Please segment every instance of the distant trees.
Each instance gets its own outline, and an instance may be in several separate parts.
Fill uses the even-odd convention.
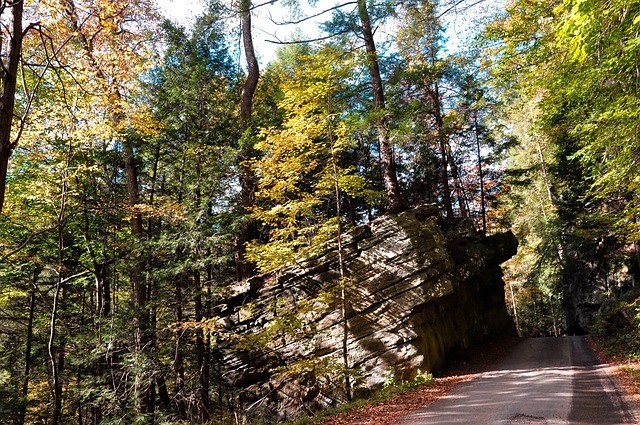
[[[529,293],[542,293],[541,301],[551,309],[557,309],[561,298],[571,296],[570,279],[579,261],[593,262],[596,254],[585,247],[599,243],[613,249],[613,238],[627,245],[629,251],[637,253],[638,187],[634,182],[638,173],[636,149],[638,143],[637,120],[628,118],[638,113],[637,70],[631,64],[637,61],[639,51],[637,27],[640,2],[558,1],[545,3],[516,2],[510,5],[505,16],[494,21],[488,28],[488,37],[499,46],[490,52],[495,58],[494,74],[502,95],[506,119],[522,144],[512,152],[506,182],[509,191],[504,198],[511,224],[519,231],[522,243],[520,253],[513,266]],[[541,332],[547,332],[552,325],[547,323]]]

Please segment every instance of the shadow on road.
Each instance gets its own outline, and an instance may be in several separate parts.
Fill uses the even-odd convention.
[[[523,340],[505,359],[474,379],[462,385],[449,395],[424,409],[401,420],[398,425],[438,424],[442,425],[465,424],[582,424],[604,425],[636,424],[632,410],[625,405],[607,371],[607,365],[600,364],[591,351],[584,337],[563,337],[530,339]]]

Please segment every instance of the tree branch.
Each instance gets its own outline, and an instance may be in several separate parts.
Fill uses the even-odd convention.
[[[250,12],[261,7],[272,4],[276,3],[279,0],[268,0],[263,3],[252,6],[246,9],[243,9],[239,10],[240,15],[241,14],[248,11]]]
[[[0,263],[4,262],[9,258],[19,252],[26,247],[29,242],[35,237],[41,234],[54,230],[58,226],[50,228],[45,229],[29,234],[25,240],[16,248],[12,251],[11,251],[0,258]]]
[[[445,15],[467,1],[468,0],[456,0],[455,2],[446,9],[440,13],[437,17],[438,19]],[[486,1],[487,0],[478,0],[476,1],[470,5],[466,6],[466,9],[468,9]]]
[[[353,5],[357,4],[357,1],[350,1],[345,3],[337,5],[328,9],[326,9],[316,14],[307,16],[298,20],[290,21],[286,21],[276,22],[270,15],[269,18],[273,24],[277,25],[292,25],[299,24],[308,20],[315,18],[324,14],[331,11],[336,10],[349,5]]]
[[[265,40],[266,42],[274,44],[283,45],[300,44],[311,43],[325,40],[345,34],[352,31],[351,29],[348,29],[322,37],[315,38],[311,39],[299,40],[290,41],[272,40]]]

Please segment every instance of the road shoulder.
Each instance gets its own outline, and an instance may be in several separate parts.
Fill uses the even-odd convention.
[[[591,337],[587,336],[587,340],[591,348],[601,362],[609,365],[607,371],[614,380],[616,385],[625,401],[640,424],[640,360],[636,359],[622,359],[607,355],[604,349]]]
[[[324,418],[310,424],[314,425],[390,425],[396,423],[403,417],[417,411],[447,395],[460,384],[470,380],[487,370],[502,359],[522,341],[517,338],[510,338],[481,345],[457,354],[455,359],[450,361],[443,370],[435,374],[432,383],[415,389],[380,403],[365,406],[356,410]]]

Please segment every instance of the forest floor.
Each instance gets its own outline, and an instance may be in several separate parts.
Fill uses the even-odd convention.
[[[506,355],[521,341],[516,338],[511,338],[500,341],[488,343],[468,350],[458,359],[448,362],[443,370],[435,374],[432,383],[414,389],[381,402],[364,406],[355,410],[325,417],[309,423],[313,425],[388,425],[395,424],[400,418],[417,410],[445,396],[460,383],[470,380]]]
[[[640,359],[626,358],[619,356],[607,354],[605,349],[590,337],[587,339],[592,348],[600,360],[613,366],[613,373],[620,390],[624,392],[626,397],[630,402],[635,403],[640,409]]]
[[[468,381],[484,371],[504,357],[521,341],[516,338],[490,343],[468,350],[463,358],[449,362],[445,368],[434,376],[433,382],[393,397],[385,401],[361,407],[355,410],[326,417],[310,423],[312,425],[391,425],[397,423],[403,416],[412,413],[429,404],[443,397],[461,383]],[[620,390],[624,391],[628,400],[640,406],[640,360],[618,359],[606,355],[604,350],[589,337],[589,342],[599,359],[614,366],[614,377],[618,381]]]

